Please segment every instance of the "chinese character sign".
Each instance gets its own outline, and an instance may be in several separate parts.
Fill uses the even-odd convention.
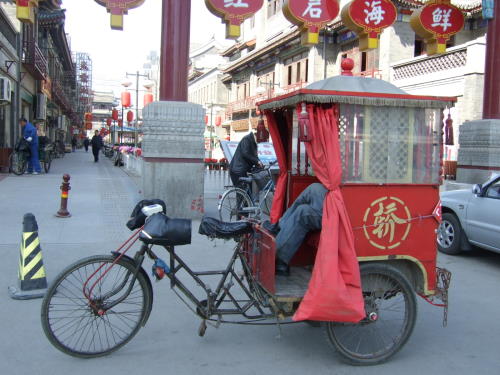
[[[415,33],[425,39],[427,54],[432,55],[446,52],[446,41],[453,35],[461,31],[464,25],[464,14],[457,8],[450,4],[450,0],[430,0],[427,4],[414,12],[410,19],[410,23]]]
[[[29,23],[33,24],[35,20],[35,10],[38,6],[38,0],[16,0],[16,17],[22,22]]]
[[[302,45],[310,45],[317,44],[319,39],[319,31],[329,22],[335,19],[339,12],[339,7],[338,0],[287,0],[284,5],[283,10],[284,15],[288,20],[302,29],[302,37],[301,39]]]
[[[223,19],[226,24],[226,38],[231,39],[237,39],[240,35],[240,25],[245,19],[250,17],[258,11],[263,6],[263,0],[205,0],[208,9],[215,15]]]
[[[382,250],[393,249],[399,246],[408,237],[411,227],[411,217],[409,209],[403,201],[395,197],[383,197],[373,201],[365,213],[363,227],[365,235],[371,245]]]
[[[358,35],[359,39],[359,49],[362,51],[377,48],[379,36],[382,30],[390,26],[395,22],[397,15],[397,10],[391,0],[354,0],[344,6],[341,13],[341,17],[343,22],[347,27]]]
[[[145,0],[94,0],[99,4],[105,7],[110,15],[110,20],[111,28],[115,30],[123,30],[123,15],[127,14],[129,9],[135,8],[143,4]]]

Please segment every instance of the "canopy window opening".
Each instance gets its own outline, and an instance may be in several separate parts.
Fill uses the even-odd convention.
[[[423,184],[438,184],[440,161],[441,115],[439,109],[382,107],[351,105],[340,105],[339,134],[340,148],[343,172],[342,183],[400,183]]]

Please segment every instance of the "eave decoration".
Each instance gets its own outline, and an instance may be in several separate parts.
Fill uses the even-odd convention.
[[[415,33],[424,38],[426,45],[426,49],[427,55],[441,54],[446,52],[446,41],[453,35],[461,31],[464,26],[465,18],[461,10],[451,4],[449,0],[430,0],[424,6],[413,12],[410,19],[410,24]]]
[[[319,31],[329,22],[335,19],[339,12],[339,7],[338,0],[287,0],[283,7],[283,13],[288,20],[301,28],[301,44],[305,46],[317,44],[319,40]]]
[[[243,21],[253,15],[262,7],[264,0],[205,0],[206,5],[210,12],[222,19],[222,22],[226,24],[226,38],[231,39],[237,39],[240,35],[240,26]]]
[[[128,10],[135,8],[143,4],[145,0],[94,0],[99,4],[105,7],[110,15],[110,21],[111,29],[116,30],[123,30],[123,16],[128,14]]]
[[[344,6],[341,13],[341,18],[343,22],[349,29],[357,34],[359,38],[359,49],[362,51],[378,48],[379,36],[382,30],[392,25],[395,21],[397,17],[397,10],[391,0],[353,0]]]

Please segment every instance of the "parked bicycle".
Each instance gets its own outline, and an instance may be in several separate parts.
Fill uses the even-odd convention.
[[[14,149],[9,158],[9,171],[17,175],[21,175],[25,173],[27,168],[28,162],[31,155],[30,146],[28,141],[21,137],[16,143]]]
[[[250,173],[248,177],[239,178],[240,186],[226,186],[227,190],[223,193],[218,204],[219,219],[225,222],[231,222],[239,220],[243,217],[256,218],[260,218],[261,214],[269,215],[271,208],[275,187],[271,172],[271,167],[278,161],[273,161],[268,166]],[[253,191],[252,185],[256,185],[257,191]]]

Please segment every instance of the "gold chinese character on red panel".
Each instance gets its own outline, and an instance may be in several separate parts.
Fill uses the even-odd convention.
[[[319,31],[329,22],[335,19],[339,12],[339,5],[337,0],[287,0],[284,5],[283,12],[287,19],[294,24],[300,27],[302,31],[301,38],[301,45],[313,45],[318,43],[319,39]]]
[[[410,19],[410,24],[414,31],[426,41],[426,51],[428,55],[440,54],[446,52],[446,43],[449,38],[463,29],[465,20],[463,13],[456,7],[450,4],[450,0],[430,0],[426,5],[420,8],[413,13]]]
[[[341,13],[341,18],[343,22],[347,27],[358,35],[359,39],[359,49],[362,51],[370,49],[378,48],[378,39],[382,30],[392,25],[395,21],[397,17],[397,10],[391,0],[354,0],[344,6]]]
[[[129,10],[137,7],[143,4],[145,0],[94,0],[99,4],[105,7],[110,15],[110,20],[111,28],[115,30],[123,30],[123,16],[127,14]]]
[[[374,201],[366,211],[363,220],[363,227],[365,235],[371,245],[382,250],[393,249],[399,246],[407,238],[411,228],[411,217],[409,209],[401,199],[394,197],[383,197]]]
[[[205,0],[206,5],[210,12],[223,19],[223,21],[226,25],[226,38],[231,39],[237,39],[240,35],[240,26],[243,21],[256,13],[263,5],[263,0]]]

